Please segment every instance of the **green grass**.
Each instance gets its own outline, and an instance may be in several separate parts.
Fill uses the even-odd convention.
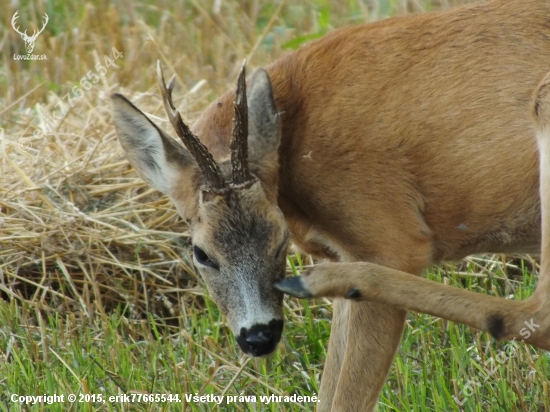
[[[0,126],[3,130],[0,162],[0,411],[182,411],[313,411],[314,403],[260,403],[260,395],[317,395],[330,331],[331,302],[285,299],[285,330],[278,352],[268,359],[250,359],[241,353],[217,308],[210,300],[187,258],[189,235],[170,202],[146,186],[129,167],[115,138],[107,107],[107,95],[120,90],[150,113],[165,117],[155,96],[154,64],[157,59],[178,74],[177,103],[186,119],[193,120],[211,100],[233,85],[241,59],[247,55],[250,69],[270,62],[334,28],[403,13],[445,7],[469,1],[365,1],[289,0],[285,2],[228,0],[222,2],[190,0],[109,3],[97,0],[85,2],[53,2],[19,5],[21,28],[38,25],[44,11],[51,16],[46,30],[38,37],[35,53],[49,55],[45,62],[14,61],[10,55],[23,52],[23,41],[9,27],[15,9],[12,1],[0,18],[8,33],[0,45],[4,56],[0,63]],[[380,400],[379,411],[550,411],[550,359],[547,353],[522,345],[513,348],[493,341],[487,334],[425,315],[409,314],[403,339]],[[472,291],[524,299],[534,292],[536,267],[532,261],[493,256],[429,270],[427,277]],[[51,131],[45,130],[40,112],[52,113],[61,98],[115,46],[125,54]],[[112,396],[123,394],[177,394],[182,402],[164,404],[97,402],[21,405],[10,401],[12,395],[43,395]],[[184,394],[238,396],[232,404],[185,403]],[[289,273],[295,272],[308,257],[292,256],[289,260]],[[258,403],[237,400],[239,395],[256,396]],[[27,138],[30,148],[18,145]],[[31,134],[42,129],[44,137]]]
[[[314,410],[311,403],[296,405],[285,403],[261,404],[260,396],[295,394],[316,395],[330,329],[331,304],[323,302],[305,302],[298,306],[294,300],[287,301],[285,317],[287,321],[281,349],[269,359],[250,359],[242,355],[215,305],[206,297],[203,307],[189,307],[187,314],[172,325],[152,314],[146,319],[132,320],[126,316],[125,308],[120,307],[104,317],[98,315],[88,318],[81,312],[61,316],[54,314],[45,315],[28,303],[0,302],[0,401],[1,410],[44,410],[44,405],[22,407],[9,401],[10,394],[34,395],[47,394],[103,395],[105,399],[121,393],[176,394],[184,401],[184,394],[247,396],[257,396],[257,402],[222,403],[217,411],[287,411]],[[548,384],[550,355],[520,344],[516,347],[494,342],[484,333],[425,315],[410,314],[402,343],[380,401],[379,411],[460,411],[453,394],[467,411],[545,411],[550,403]],[[485,277],[457,275],[443,270],[434,270],[427,274],[429,278],[477,291],[484,288],[499,292],[505,289],[497,277],[490,281]],[[119,404],[107,402],[64,403],[48,406],[48,410],[57,411],[126,410]],[[526,296],[532,292],[536,279],[527,272],[523,280],[512,280],[515,296]],[[129,410],[182,410],[183,403],[147,404],[135,402]],[[211,403],[189,402],[190,411],[214,411]],[[461,395],[467,381],[472,389]],[[477,274],[467,267],[465,274]]]

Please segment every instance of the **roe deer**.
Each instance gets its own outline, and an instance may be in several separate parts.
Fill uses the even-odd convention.
[[[244,352],[258,357],[274,351],[282,333],[282,293],[272,286],[303,296],[336,296],[356,299],[335,299],[329,351],[321,385],[319,411],[373,411],[401,337],[407,310],[420,311],[475,326],[504,339],[518,336],[524,321],[532,320],[540,327],[526,341],[544,349],[550,349],[549,194],[550,93],[546,82],[538,89],[534,111],[538,127],[534,126],[529,114],[533,93],[550,68],[550,2],[535,0],[503,0],[479,3],[443,12],[422,14],[336,30],[256,72],[249,78],[247,92],[243,70],[236,87],[211,104],[190,129],[183,123],[171,100],[173,80],[167,86],[159,73],[165,109],[185,148],[167,135],[121,95],[113,95],[114,120],[119,138],[131,164],[148,183],[170,197],[190,228],[194,247],[194,260]],[[539,130],[544,216],[543,260],[539,285],[533,297],[525,302],[500,299],[452,288],[416,277],[429,265],[479,252],[539,252],[541,243],[541,211],[536,134]],[[290,239],[306,253],[335,262],[317,265],[307,277],[284,281],[285,255]]]

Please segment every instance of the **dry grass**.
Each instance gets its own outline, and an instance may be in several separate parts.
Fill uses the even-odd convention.
[[[370,20],[383,8],[378,2],[335,7],[321,1],[280,2],[276,4],[258,1],[205,3],[192,1],[104,4],[100,2],[37,5],[21,8],[19,24],[30,29],[40,26],[40,17],[46,12],[50,17],[48,28],[38,38],[34,54],[46,54],[48,60],[32,62],[13,60],[13,54],[23,54],[23,41],[10,26],[10,18],[17,9],[8,7],[1,23],[6,28],[2,46],[5,51],[1,94],[2,156],[0,163],[0,202],[1,212],[0,253],[1,287],[6,296],[43,303],[56,309],[81,307],[90,312],[117,302],[124,302],[140,311],[164,306],[173,315],[179,310],[166,302],[187,304],[193,294],[202,294],[198,279],[186,258],[187,232],[170,203],[145,185],[128,165],[119,146],[110,120],[108,96],[115,91],[123,91],[139,106],[166,124],[153,75],[154,63],[158,58],[178,76],[177,105],[189,122],[214,98],[232,85],[242,58],[246,56],[250,66],[261,66],[289,51],[282,47],[296,37],[325,32],[333,27]],[[113,57],[113,46],[124,54],[92,88],[69,109],[67,95],[97,63],[104,64],[104,56]],[[401,11],[425,9],[420,1],[398,2],[395,8]],[[63,117],[57,105],[61,100],[68,111]]]
[[[387,13],[396,14],[446,7],[467,1],[352,1],[331,3],[327,0],[259,1],[190,0],[133,2],[125,0],[115,3],[96,0],[88,2],[39,1],[15,7],[13,2],[4,5],[0,23],[2,62],[0,71],[0,297],[15,312],[0,319],[14,319],[36,331],[44,349],[37,357],[47,362],[47,342],[59,327],[41,321],[52,315],[64,319],[65,331],[87,326],[101,332],[103,322],[110,322],[112,309],[125,307],[125,318],[137,321],[128,333],[149,341],[152,331],[140,321],[152,314],[174,328],[205,362],[214,360],[217,369],[226,364],[227,374],[215,379],[217,372],[186,369],[201,384],[178,389],[190,391],[212,386],[221,392],[229,388],[241,373],[256,377],[241,388],[254,387],[265,370],[257,362],[241,367],[238,354],[223,349],[235,343],[222,326],[215,325],[217,343],[207,339],[201,343],[185,332],[204,308],[213,311],[188,257],[189,234],[170,203],[140,180],[124,158],[111,124],[108,96],[115,91],[128,95],[135,104],[165,125],[163,109],[154,78],[154,63],[158,59],[179,77],[175,103],[190,123],[207,104],[233,84],[241,60],[247,56],[250,69],[269,63],[306,41],[336,27],[374,20]],[[46,12],[51,17],[46,29],[38,38],[34,53],[47,55],[47,61],[14,61],[13,54],[24,54],[23,40],[10,27],[11,16],[19,9],[21,28],[41,27],[40,16]],[[316,350],[308,360],[306,352],[292,367],[294,375],[308,374],[311,382],[318,382],[328,328],[319,329],[307,348]],[[66,96],[97,63],[105,64],[104,55],[113,57],[113,46],[124,54],[70,109]],[[287,307],[290,324],[306,328],[313,317],[327,318],[328,305],[301,307],[297,301],[289,301]],[[388,400],[392,391],[401,394],[408,379],[399,365],[384,394]],[[259,383],[277,394],[277,384],[262,378]],[[467,287],[492,290],[485,279]],[[58,102],[63,101],[68,111],[59,118]],[[282,350],[284,358],[293,349],[287,341]],[[3,348],[0,352],[8,360],[13,352]],[[97,333],[96,338],[106,342],[108,333]],[[519,380],[528,373],[523,370],[512,378]],[[306,331],[295,340],[311,337]],[[219,315],[211,315],[214,322],[219,322]],[[542,381],[549,378],[541,372]]]

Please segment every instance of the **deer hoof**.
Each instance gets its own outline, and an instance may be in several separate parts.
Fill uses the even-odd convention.
[[[299,298],[311,298],[313,297],[312,293],[308,290],[300,276],[296,276],[294,277],[286,278],[275,283],[275,288],[280,291],[289,295]]]

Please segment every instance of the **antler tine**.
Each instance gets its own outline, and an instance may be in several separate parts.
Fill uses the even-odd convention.
[[[244,59],[237,82],[237,87],[235,105],[235,115],[233,121],[231,148],[232,180],[234,185],[242,185],[252,180],[249,169],[248,160],[248,111],[246,91],[246,61]]]
[[[21,26],[15,26],[17,18],[18,20],[19,14],[18,16],[19,11],[16,11],[12,18],[12,26],[17,33],[23,36],[26,36],[26,29],[24,33],[19,30],[19,27]]]
[[[37,35],[43,32],[49,20],[49,16],[45,13],[44,17],[43,15],[44,24],[43,22],[43,27],[38,31]]]
[[[172,100],[172,93],[175,82],[175,74],[171,77],[167,86],[165,83],[163,73],[160,65],[160,61],[157,61],[157,74],[159,86],[163,97],[163,103],[169,119],[176,132],[195,159],[201,171],[206,179],[210,189],[219,190],[225,188],[225,183],[218,165],[211,154],[206,147],[190,130],[188,126],[182,121],[180,113],[176,109]]]

